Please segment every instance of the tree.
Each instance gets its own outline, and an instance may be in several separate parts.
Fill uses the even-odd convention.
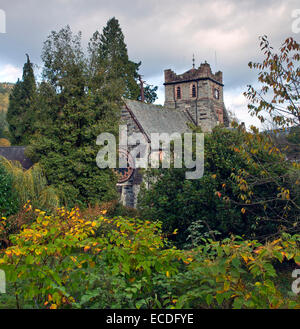
[[[105,87],[111,91],[111,93],[116,93],[123,97],[136,100],[140,98],[140,87],[138,83],[139,76],[138,71],[142,62],[136,63],[130,60],[129,60],[127,48],[124,40],[124,36],[118,21],[114,16],[108,21],[101,34],[97,30],[93,35],[89,43],[90,63],[90,69],[93,75],[99,79],[101,79]],[[145,100],[148,102],[154,102],[157,97],[156,93],[157,87],[146,86],[145,91]]]
[[[157,93],[158,87],[156,86],[152,86],[147,84],[145,88],[144,89],[144,94],[145,102],[150,103],[154,103],[155,101],[158,97],[156,91]],[[138,98],[138,100],[141,100],[141,94]]]
[[[13,89],[11,93],[9,101],[9,105],[7,115],[7,119],[9,126],[12,144],[19,145],[27,145],[33,133],[33,123],[35,119],[35,110],[34,112],[36,97],[36,84],[33,70],[33,66],[30,60],[28,55],[26,53],[27,61],[24,65],[23,70],[23,74],[22,81],[18,80]]]
[[[69,205],[94,203],[113,199],[117,197],[115,188],[116,178],[111,170],[100,170],[95,163],[98,150],[95,144],[98,135],[102,132],[116,133],[118,121],[118,106],[101,93],[101,83],[96,90],[94,81],[89,77],[85,57],[81,47],[81,34],[74,35],[68,26],[57,32],[53,31],[44,44],[42,55],[44,63],[43,76],[44,80],[39,89],[40,107],[37,114],[38,129],[30,146],[26,152],[35,162],[39,162],[44,168],[49,184],[60,190],[65,196]]]
[[[249,85],[248,91],[243,94],[252,102],[248,106],[251,114],[257,116],[263,123],[266,119],[266,112],[270,116],[274,123],[280,126],[291,126],[300,124],[300,68],[299,64],[300,60],[300,45],[292,38],[287,38],[279,50],[279,53],[275,53],[266,36],[263,36],[260,43],[261,49],[264,52],[265,58],[262,63],[257,63],[249,62],[249,68],[259,69],[258,80],[262,85],[260,90],[256,90],[253,86]]]
[[[188,238],[196,239],[209,235],[214,238],[228,237],[231,233],[255,239],[265,239],[282,231],[299,232],[300,211],[299,204],[300,200],[299,187],[300,182],[299,173],[272,144],[270,137],[259,133],[255,129],[251,132],[247,132],[241,127],[232,130],[216,127],[211,134],[205,134],[205,159],[204,176],[197,180],[187,180],[185,176],[186,168],[178,169],[162,169],[150,170],[146,176],[150,183],[150,189],[142,189],[139,200],[139,209],[144,218],[155,220],[160,219],[163,223],[163,228],[167,235],[178,229],[178,233],[174,239],[178,246],[183,246],[187,241],[190,247],[193,243]],[[222,234],[216,237],[216,231]]]

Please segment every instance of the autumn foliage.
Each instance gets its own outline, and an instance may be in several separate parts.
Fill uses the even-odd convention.
[[[254,241],[244,241],[237,237],[232,237],[220,242],[209,240],[200,247],[187,251],[179,250],[171,246],[162,233],[160,223],[119,217],[108,218],[105,209],[97,219],[83,218],[79,208],[75,208],[70,211],[60,207],[51,216],[39,210],[33,210],[28,203],[25,210],[33,217],[32,223],[23,225],[20,232],[10,236],[11,246],[0,252],[0,268],[6,272],[8,284],[15,297],[16,307],[43,308],[181,308],[193,307],[202,308],[296,308],[300,305],[298,296],[287,297],[275,286],[276,271],[273,263],[288,261],[300,262],[299,235],[292,236],[286,235],[264,245]],[[3,217],[0,224],[1,233],[6,230],[7,219]]]

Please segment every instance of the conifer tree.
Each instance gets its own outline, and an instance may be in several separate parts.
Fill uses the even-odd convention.
[[[97,30],[93,35],[90,41],[89,46],[91,71],[97,76],[102,78],[106,86],[106,89],[123,97],[136,100],[140,99],[140,86],[138,82],[139,75],[138,71],[142,62],[136,63],[130,60],[128,54],[127,47],[124,40],[124,36],[118,21],[114,16],[108,21],[101,34]],[[145,100],[149,102],[155,101],[157,87],[152,88],[148,85],[145,91]]]
[[[7,115],[7,120],[9,127],[11,138],[12,144],[17,145],[27,145],[34,131],[33,131],[35,116],[35,110],[34,112],[36,97],[36,84],[33,70],[33,66],[28,55],[26,53],[27,61],[24,65],[23,70],[23,74],[22,81],[18,80],[13,89],[10,98],[9,105]]]

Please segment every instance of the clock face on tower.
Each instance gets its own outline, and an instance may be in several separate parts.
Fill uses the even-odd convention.
[[[129,180],[132,176],[134,172],[134,162],[132,157],[126,150],[120,149],[119,150],[119,159],[124,161],[125,160],[127,164],[127,167],[125,168],[118,168],[114,169],[114,171],[117,175],[118,177],[118,183],[123,183]]]

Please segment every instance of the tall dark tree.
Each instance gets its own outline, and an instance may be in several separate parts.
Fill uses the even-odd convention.
[[[91,70],[95,75],[100,75],[108,89],[126,98],[138,100],[141,93],[138,81],[139,75],[138,71],[142,62],[136,63],[130,60],[128,54],[127,47],[124,40],[124,36],[118,21],[114,16],[107,23],[101,35],[100,32],[96,31],[90,41],[89,46]],[[149,85],[145,91],[145,99],[147,102],[151,102],[155,101],[157,88],[151,88]]]
[[[81,34],[74,35],[69,26],[57,32],[52,32],[44,44],[42,56],[44,63],[43,76],[44,80],[39,89],[40,108],[38,112],[38,120],[40,128],[27,152],[35,161],[39,161],[44,168],[49,183],[63,192],[69,205],[95,203],[99,201],[105,201],[116,198],[115,183],[115,176],[111,170],[100,170],[95,163],[98,150],[96,143],[97,136],[102,132],[114,132],[118,120],[109,120],[108,109],[114,109],[115,105],[110,103],[100,92],[96,93],[89,85],[92,85],[88,76],[86,62],[81,46]]]
[[[34,112],[36,97],[36,83],[34,75],[33,66],[28,55],[26,53],[27,61],[24,65],[23,70],[23,74],[22,81],[18,80],[14,87],[10,96],[9,105],[7,115],[7,119],[9,126],[11,138],[12,143],[16,145],[27,145],[33,133],[33,123],[35,119],[35,110]]]

